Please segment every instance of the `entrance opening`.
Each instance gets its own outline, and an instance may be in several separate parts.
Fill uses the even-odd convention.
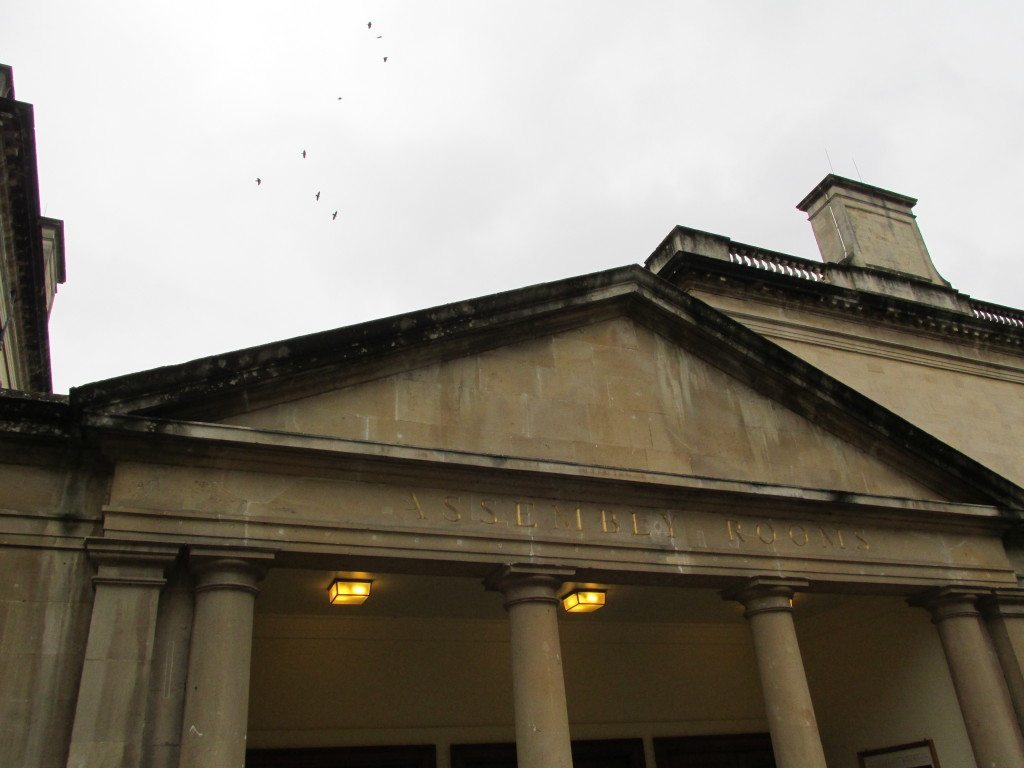
[[[508,619],[500,595],[486,591],[477,576],[321,571],[279,567],[268,574],[257,602],[250,687],[249,768],[512,768],[516,766],[512,668]],[[764,732],[766,723],[750,633],[738,603],[724,601],[715,589],[635,585],[607,585],[608,603],[601,611],[587,614],[559,613],[558,622],[575,768],[702,768],[767,768],[773,764],[768,736],[698,740],[659,741],[663,751],[656,754],[640,735],[674,736],[697,733]],[[326,592],[333,578],[373,578],[373,593],[363,606],[330,605]],[[433,747],[368,748],[364,745],[426,744]]]
[[[776,768],[769,734],[765,733],[653,739],[657,768]]]
[[[436,768],[436,754],[434,745],[421,746],[317,748],[249,750],[245,768]],[[653,739],[657,768],[775,768],[769,734],[752,734],[726,735]],[[609,739],[605,740],[577,740],[572,742],[573,768],[646,768],[642,739]],[[513,743],[453,744],[450,749],[451,768],[516,768],[516,749]]]
[[[249,750],[246,757],[246,768],[436,768],[436,754],[434,745],[418,746],[279,749]]]
[[[645,768],[643,742],[639,739],[572,741],[573,768]],[[451,750],[451,768],[517,768],[515,744],[509,743],[499,744],[484,744],[452,745]]]

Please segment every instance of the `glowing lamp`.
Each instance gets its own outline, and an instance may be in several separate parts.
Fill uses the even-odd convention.
[[[605,605],[605,598],[606,594],[604,590],[575,590],[562,597],[562,603],[564,608],[567,612],[582,613],[595,611],[601,608]]]
[[[335,579],[331,584],[328,590],[330,604],[336,605],[359,605],[366,601],[370,594],[372,581],[364,580],[351,580]]]

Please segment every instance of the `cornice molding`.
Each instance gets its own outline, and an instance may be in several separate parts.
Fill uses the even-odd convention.
[[[773,271],[736,262],[689,253],[679,252],[666,263],[659,274],[685,290],[699,286],[715,292],[741,296],[753,288],[761,296],[777,302],[796,304],[802,309],[826,312],[842,316],[851,316],[935,336],[942,339],[989,345],[1001,350],[1024,351],[1024,328],[1010,323],[986,319],[985,315],[1015,319],[1017,315],[1024,316],[1019,310],[977,302],[961,294],[956,294],[975,311],[969,314],[883,294],[854,289],[829,282],[826,275],[831,271],[856,269],[788,257],[789,262],[807,262],[807,270],[815,269],[822,274],[822,279],[810,279],[781,271]]]

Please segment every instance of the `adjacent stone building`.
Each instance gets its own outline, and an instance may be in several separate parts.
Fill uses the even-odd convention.
[[[911,198],[829,175],[798,205],[810,218],[824,261],[800,259],[677,226],[642,266],[632,265],[89,384],[56,398],[42,380],[20,379],[0,400],[0,765],[53,767],[438,766],[557,768],[710,766],[1019,768],[1024,762],[1024,592],[1019,588],[1024,412],[1024,314],[959,294],[935,269],[917,227]],[[3,232],[32,232],[32,205],[3,208]]]
[[[15,100],[13,74],[10,66],[0,65],[0,226],[0,387],[39,392],[51,392],[48,316],[59,284],[65,281],[62,221],[43,217],[40,213],[32,106]]]

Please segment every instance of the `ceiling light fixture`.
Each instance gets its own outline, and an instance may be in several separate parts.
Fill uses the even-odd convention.
[[[336,605],[359,605],[365,602],[370,595],[372,580],[357,580],[335,579],[331,584],[328,590],[330,604]]]
[[[592,612],[602,608],[605,604],[606,592],[603,590],[574,590],[562,598],[562,603],[564,608],[567,612],[578,613]]]

